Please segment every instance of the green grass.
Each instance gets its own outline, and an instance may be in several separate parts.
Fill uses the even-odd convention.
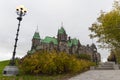
[[[1,61],[0,64],[0,77],[2,74],[2,72],[5,66],[9,64],[9,61],[7,60],[5,61]]]
[[[0,80],[60,80],[61,76],[34,76],[26,75],[23,75],[19,76],[14,76],[10,77],[2,76],[1,75]]]
[[[8,60],[4,61],[0,61],[0,80],[64,80],[62,79],[67,80],[65,79],[71,76],[71,74],[67,74],[57,75],[50,76],[46,75],[42,75],[36,76],[38,75],[34,76],[36,75],[24,75],[20,74],[19,76],[10,76],[12,77],[4,76],[2,74],[3,70],[5,67],[6,66],[10,63],[9,62]]]

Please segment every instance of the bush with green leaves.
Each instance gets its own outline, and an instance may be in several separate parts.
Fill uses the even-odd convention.
[[[87,54],[78,54],[76,55],[78,59],[87,60],[91,61],[91,56]]]
[[[84,60],[77,59],[76,56],[72,55],[62,52],[58,53],[54,51],[50,52],[44,52],[40,51],[35,53],[34,54],[25,56],[24,58],[20,60],[20,62],[19,66],[23,73],[28,74],[57,74],[70,73],[74,73],[83,71],[88,68],[92,65],[95,65],[92,62]]]

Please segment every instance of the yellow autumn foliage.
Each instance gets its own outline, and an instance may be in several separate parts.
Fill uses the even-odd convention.
[[[55,74],[70,73],[74,73],[83,71],[89,68],[90,66],[95,65],[92,62],[78,59],[76,56],[72,55],[62,52],[57,53],[56,51],[46,52],[48,51],[44,52],[46,51],[42,52],[44,51],[40,51],[35,53],[34,54],[25,56],[24,58],[20,60],[20,62],[19,66],[22,71],[23,72],[27,74]]]

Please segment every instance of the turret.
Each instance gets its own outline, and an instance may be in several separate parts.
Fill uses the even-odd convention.
[[[62,24],[60,29],[58,29],[58,35],[57,33],[58,42],[63,41],[67,41],[67,35],[65,29],[63,28],[63,24]]]
[[[40,45],[40,39],[41,41],[40,36],[38,30],[39,29],[37,29],[34,34],[33,37],[32,41],[32,45],[31,50],[33,49],[37,49],[35,48]]]
[[[94,52],[96,53],[97,52],[97,48],[95,44],[93,42],[91,46],[91,47]]]
[[[93,43],[92,42],[91,49],[93,51],[92,56],[92,60],[94,63],[95,61],[97,65],[97,58],[98,60],[97,55],[97,48],[95,44]]]

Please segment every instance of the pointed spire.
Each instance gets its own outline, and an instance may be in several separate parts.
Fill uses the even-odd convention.
[[[33,38],[36,39],[40,39],[39,30],[38,29],[38,25],[37,28],[34,34]]]
[[[63,22],[61,22],[61,27],[63,27]]]
[[[39,32],[38,25],[35,32]]]

